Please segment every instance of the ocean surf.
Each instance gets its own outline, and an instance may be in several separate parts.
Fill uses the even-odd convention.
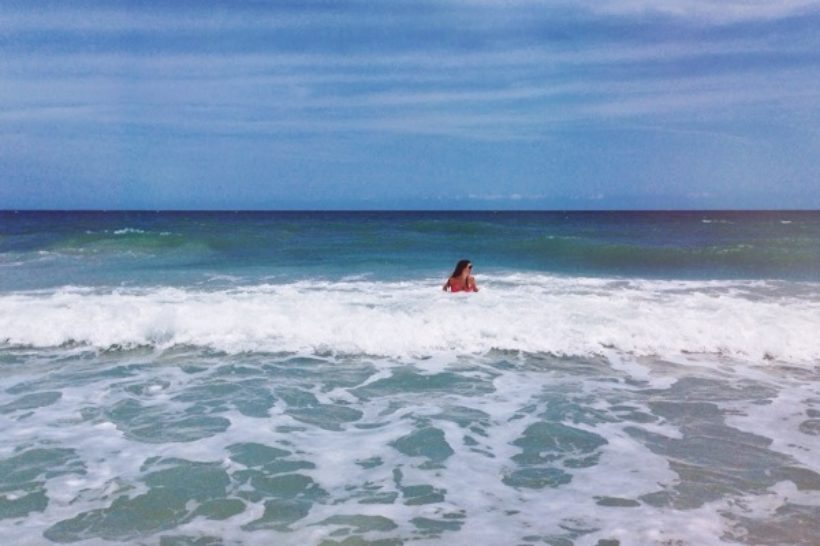
[[[10,544],[315,544],[319,545],[486,544],[610,545],[615,544],[815,544],[820,530],[820,273],[815,270],[819,215],[811,213],[562,214],[420,213],[158,214],[4,213],[0,219],[0,531]],[[456,258],[472,258],[480,293],[451,295],[440,288]]]

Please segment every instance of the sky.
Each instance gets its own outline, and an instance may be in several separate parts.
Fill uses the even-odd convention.
[[[727,209],[820,208],[820,0],[506,0],[90,1],[56,2],[5,0],[0,5],[0,209]]]

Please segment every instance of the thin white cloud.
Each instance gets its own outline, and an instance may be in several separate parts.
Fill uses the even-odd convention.
[[[225,10],[215,10],[204,7],[199,9],[152,11],[137,8],[109,9],[48,9],[38,8],[27,10],[4,11],[0,7],[0,33],[23,32],[96,32],[107,33],[130,32],[172,32],[188,31],[207,32],[300,29],[315,27],[334,27],[399,25],[401,21],[378,14],[355,14],[311,12],[306,14],[290,13],[267,13],[262,11],[250,12],[241,9]]]
[[[637,40],[594,41],[593,45],[546,43],[529,46],[499,46],[458,50],[441,43],[425,48],[354,49],[355,53],[336,53],[320,48],[314,53],[281,51],[219,54],[199,53],[60,53],[16,52],[1,56],[0,119],[7,123],[132,123],[155,128],[206,133],[273,134],[278,131],[317,132],[349,131],[455,135],[470,138],[532,138],[559,124],[648,116],[705,113],[760,104],[808,110],[817,96],[820,67],[809,64],[802,69],[783,68],[771,59],[816,55],[817,39],[774,40],[765,35],[753,38],[716,37],[714,33],[707,39],[692,41],[680,38],[641,43]],[[101,12],[102,28],[165,28],[274,23],[270,21],[246,22],[247,17],[227,16],[227,23],[203,16],[187,21],[180,13],[166,19],[156,14],[141,14],[133,21],[122,19],[118,12]],[[575,6],[635,13],[648,9],[649,2],[602,0],[601,5],[576,1]],[[788,8],[769,9],[771,17],[819,2],[785,2]],[[671,13],[684,3],[660,1],[657,8]],[[328,14],[309,14],[313,21],[335,24]],[[760,70],[736,60],[764,58]],[[64,22],[68,27],[86,24],[81,14]],[[690,4],[703,11],[718,4],[701,0]],[[289,14],[279,24],[297,24],[300,16]],[[43,19],[49,24],[61,24],[53,12]],[[732,5],[762,6],[761,2],[728,2]],[[706,68],[705,76],[680,64]],[[714,68],[733,55],[735,59],[719,71]],[[520,0],[515,5],[540,5]]]
[[[753,20],[765,20],[782,18],[820,10],[820,1],[816,0],[617,0],[450,0],[452,4],[511,10],[527,8],[547,10],[559,7],[583,9],[594,14],[614,16],[658,15],[695,20],[703,22],[726,23]]]
[[[153,11],[131,7],[75,9],[19,5],[14,9],[0,7],[0,34],[12,32],[99,32],[242,31],[287,29],[372,27],[377,28],[442,28],[450,24],[453,18],[466,22],[472,28],[488,29],[537,17],[547,17],[556,10],[577,9],[603,16],[659,15],[717,23],[780,18],[820,11],[820,0],[507,0],[448,0],[431,11],[429,4],[405,2],[399,10],[388,4],[370,10],[366,4],[348,12],[342,9],[298,11],[247,9],[235,6],[230,9],[216,9],[206,6]]]
[[[511,201],[515,202],[526,201],[536,201],[545,199],[549,196],[545,194],[533,194],[511,193],[507,194],[497,193],[470,193],[465,196],[468,200],[484,201]]]
[[[493,76],[502,77],[510,70],[544,70],[576,67],[651,62],[670,62],[714,56],[768,54],[785,55],[791,53],[812,52],[817,44],[772,43],[763,38],[732,40],[668,41],[640,45],[611,43],[572,49],[542,46],[464,52],[441,49],[388,53],[374,51],[355,53],[241,53],[231,54],[175,53],[160,55],[146,55],[131,53],[74,53],[41,55],[25,53],[0,57],[0,70],[7,75],[61,75],[123,75],[172,78],[193,77],[221,79],[251,75],[288,76],[299,70],[313,78],[328,78],[334,70],[339,78],[349,78],[359,70],[364,78],[392,78],[405,72],[423,81],[438,70],[448,79],[472,71],[501,70]],[[367,69],[383,69],[379,74],[374,74]]]
[[[607,14],[645,14],[657,13],[677,17],[720,22],[720,23],[756,19],[774,19],[792,16],[797,14],[820,10],[820,2],[816,0],[648,0],[580,0],[572,3],[583,5],[593,12]]]
[[[536,138],[569,123],[635,119],[657,116],[686,118],[694,114],[711,118],[746,115],[760,105],[782,112],[811,112],[820,101],[820,92],[814,82],[820,81],[820,68],[770,70],[763,73],[722,74],[644,79],[632,81],[579,79],[557,83],[547,81],[518,88],[499,85],[478,90],[466,85],[446,90],[422,88],[412,92],[406,89],[388,91],[325,89],[321,94],[295,93],[289,86],[261,91],[252,87],[219,86],[218,82],[203,86],[198,82],[137,81],[126,89],[97,80],[86,81],[11,82],[0,91],[0,100],[8,106],[0,112],[0,120],[12,129],[21,124],[69,127],[136,125],[162,133],[275,135],[282,132],[321,133],[358,132],[457,136],[463,138],[501,140]]]

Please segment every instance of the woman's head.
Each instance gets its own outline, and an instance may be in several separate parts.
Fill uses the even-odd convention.
[[[466,259],[462,259],[457,263],[453,273],[451,277],[457,277],[461,276],[464,271],[472,269],[472,265],[471,261]],[[468,273],[469,275],[469,270]]]

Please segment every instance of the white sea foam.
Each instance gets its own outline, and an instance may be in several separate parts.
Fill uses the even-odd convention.
[[[113,231],[113,234],[117,235],[136,234],[140,234],[145,233],[145,231],[140,229],[134,228],[121,228],[123,229],[118,229]]]
[[[611,349],[633,354],[669,357],[683,353],[714,353],[755,360],[772,359],[811,363],[820,358],[820,338],[815,334],[820,320],[820,287],[800,287],[799,296],[766,282],[629,280],[509,275],[484,278],[479,294],[443,294],[437,282],[305,281],[283,284],[269,284],[216,291],[170,288],[98,290],[70,287],[54,291],[4,294],[0,298],[0,340],[6,344],[39,347],[77,343],[102,348],[148,345],[163,348],[184,343],[231,352],[256,351],[364,354],[413,357],[448,352],[479,354],[495,349],[587,356]]]
[[[82,544],[158,543],[160,534],[195,537],[216,536],[240,544],[315,544],[339,537],[339,516],[384,517],[397,528],[360,533],[368,540],[400,538],[418,544],[508,544],[529,536],[568,540],[575,528],[585,532],[571,541],[583,546],[618,540],[625,544],[729,544],[738,532],[737,515],[774,526],[789,505],[817,506],[817,493],[809,488],[817,471],[815,437],[798,431],[817,395],[817,384],[799,367],[725,365],[718,359],[684,368],[687,377],[704,379],[674,388],[680,368],[673,362],[628,357],[614,349],[603,349],[611,365],[583,373],[585,361],[573,361],[579,369],[496,365],[499,358],[465,358],[450,353],[408,363],[388,358],[276,358],[269,355],[208,355],[191,348],[148,356],[103,354],[63,360],[52,369],[33,360],[13,375],[0,396],[0,460],[32,447],[68,448],[85,464],[83,471],[41,478],[50,501],[44,511],[1,522],[8,543],[36,543],[56,522],[110,513],[110,540],[93,528]],[[160,345],[211,334],[215,345],[296,347],[313,337],[331,347],[333,334],[353,346],[380,327],[376,319],[397,322],[387,333],[429,321],[453,336],[413,336],[412,350],[457,342],[462,351],[474,350],[465,344],[537,343],[528,323],[560,316],[567,324],[555,326],[567,337],[585,329],[595,332],[630,300],[636,310],[618,333],[627,347],[631,326],[663,316],[665,344],[687,341],[676,306],[694,309],[714,297],[725,309],[703,326],[709,332],[734,312],[754,324],[770,309],[786,308],[802,314],[816,313],[817,301],[757,295],[772,293],[767,283],[703,283],[545,278],[528,279],[509,276],[486,279],[479,294],[442,294],[435,283],[297,283],[208,292],[165,288],[113,292],[74,287],[51,293],[19,293],[0,299],[0,327],[7,331],[12,311],[26,320],[44,319],[66,339],[83,322],[120,331],[94,342],[102,346],[114,339],[146,339],[148,326],[162,323],[169,333]],[[116,507],[151,490],[145,476],[161,467],[148,461],[161,456],[169,467],[188,462],[217,464],[238,482],[247,465],[231,458],[231,447],[248,441],[293,452],[284,459],[311,463],[295,472],[311,479],[328,494],[289,528],[249,529],[266,511],[266,491],[244,497],[245,509],[226,520],[174,517],[173,528],[136,537],[128,530],[135,522]],[[683,457],[684,476],[672,464],[679,452],[664,453],[678,443],[700,445],[703,429],[688,430],[689,421],[652,408],[658,401],[679,407],[716,405],[727,413],[701,416],[720,432],[720,422],[773,443],[764,449],[752,442],[759,478],[734,473],[732,463],[721,455],[734,444],[711,438],[715,453],[694,451],[698,465]],[[543,465],[518,461],[529,426],[552,422],[602,437],[606,443],[588,452],[581,446],[545,447]],[[185,415],[225,418],[228,428],[192,441],[150,438],[142,427],[184,430],[174,417]],[[437,466],[425,466],[426,456],[395,445],[422,427],[435,427],[454,452]],[[361,411],[360,419],[322,428],[299,416],[305,398],[288,401],[288,390],[317,398],[313,409],[349,408]],[[505,476],[526,466],[558,468],[573,476],[571,482],[557,487],[518,487],[505,484]],[[242,414],[228,386],[253,385],[275,396],[261,414]],[[265,308],[281,322],[316,320],[311,330],[273,334],[265,316],[243,316]],[[46,406],[1,411],[25,395],[58,390],[62,396]],[[687,484],[713,483],[721,492],[723,471],[739,489],[716,496],[686,492]],[[424,536],[415,525],[419,519],[463,522],[441,535]],[[403,488],[423,486],[441,490],[443,499],[415,505]],[[662,491],[689,496],[695,506],[683,509],[645,498]],[[806,485],[766,477],[792,465],[804,468]],[[139,400],[142,415],[117,415],[121,402]],[[361,503],[376,492],[397,497],[385,503]],[[432,383],[399,381],[412,370]],[[470,377],[487,389],[456,388]],[[793,329],[797,321],[788,313],[776,317]],[[474,337],[452,337],[476,323]],[[582,455],[593,455],[590,465],[574,465]],[[622,507],[600,503],[603,499],[632,503]],[[457,382],[435,385],[440,373]],[[384,350],[401,347],[379,337]],[[745,543],[760,543],[753,528]],[[809,538],[811,523],[798,523]],[[321,315],[334,308],[346,316]],[[223,496],[236,498],[236,490],[229,488]],[[465,409],[475,413],[463,422]]]

